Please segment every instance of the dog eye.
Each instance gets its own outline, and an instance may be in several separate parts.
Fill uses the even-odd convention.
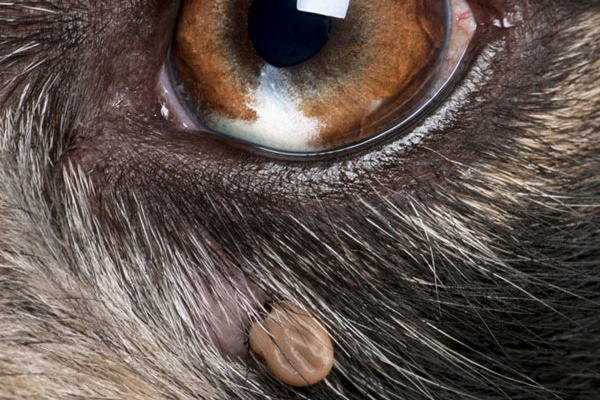
[[[474,36],[477,24],[466,0],[377,0],[369,2],[334,0],[327,4],[340,7],[341,11],[332,10],[313,0],[288,0],[218,1],[188,0],[182,6],[168,62],[162,81],[165,86],[172,85],[177,96],[164,97],[165,109],[189,130],[202,130],[229,137],[266,150],[289,154],[309,154],[333,152],[357,147],[391,135],[397,135],[437,99],[455,76]]]

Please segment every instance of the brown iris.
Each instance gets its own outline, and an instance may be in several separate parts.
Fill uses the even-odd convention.
[[[248,14],[253,0],[187,0],[183,4],[173,49],[174,72],[183,87],[183,93],[200,122],[211,130],[247,141],[259,146],[286,152],[317,152],[347,147],[375,136],[399,123],[422,99],[436,73],[445,44],[447,29],[447,9],[445,1],[423,0],[395,0],[351,1],[346,19],[332,19],[327,43],[312,57],[296,65],[277,67],[268,63],[253,46],[248,29]]]

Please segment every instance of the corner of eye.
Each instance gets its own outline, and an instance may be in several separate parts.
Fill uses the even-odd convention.
[[[177,94],[177,90],[171,77],[168,65],[163,65],[160,70],[155,90],[159,100],[159,113],[162,118],[180,128],[189,130],[198,128],[197,124],[193,119]]]

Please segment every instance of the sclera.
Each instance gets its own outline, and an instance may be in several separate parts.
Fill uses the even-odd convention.
[[[302,309],[289,302],[272,305],[270,313],[262,320],[254,323],[249,330],[249,345],[251,349],[264,363],[272,374],[282,382],[292,386],[308,386],[319,382],[327,376],[332,368],[334,360],[333,345],[327,331],[319,324],[317,320]]]

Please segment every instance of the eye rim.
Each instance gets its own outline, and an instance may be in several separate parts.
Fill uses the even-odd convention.
[[[259,194],[270,191],[269,197],[299,201],[317,196],[329,199],[336,204],[345,202],[345,193],[353,188],[367,195],[371,186],[386,188],[399,187],[411,191],[419,187],[414,185],[415,179],[438,182],[447,181],[447,177],[438,176],[440,171],[454,164],[441,159],[449,157],[468,164],[479,156],[462,150],[466,139],[455,137],[456,130],[466,127],[451,118],[446,125],[443,114],[436,111],[413,123],[416,128],[424,131],[427,136],[426,146],[402,147],[396,144],[403,138],[394,136],[380,143],[344,154],[312,158],[300,157],[273,157],[273,153],[261,152],[229,138],[217,136],[200,129],[196,137],[160,116],[160,103],[154,86],[148,85],[155,98],[144,108],[115,110],[117,118],[126,118],[121,122],[112,122],[107,134],[100,136],[93,134],[87,125],[77,132],[71,148],[75,152],[65,156],[63,160],[74,159],[76,163],[82,163],[84,171],[93,172],[97,179],[123,182],[137,185],[138,178],[126,176],[121,172],[132,165],[143,174],[153,171],[159,166],[163,175],[174,171],[186,181],[205,182],[200,185],[182,184],[190,191],[188,197],[204,189],[230,191],[242,196],[252,193]],[[493,41],[507,34],[493,25],[491,21],[478,27],[480,34],[472,53],[473,59]],[[125,124],[132,121],[148,133],[132,136]],[[506,69],[507,65],[503,63],[489,67],[486,73],[493,77],[498,69]],[[143,185],[158,184],[160,177],[145,176]],[[454,99],[454,92],[466,85],[456,83],[448,93],[448,99]],[[468,83],[472,76],[469,64],[463,64],[469,71],[459,79]],[[495,140],[483,131],[475,142]],[[455,112],[470,115],[461,102]],[[168,46],[160,50],[162,62],[166,59]],[[94,149],[93,153],[77,150],[81,146]],[[154,72],[153,85],[156,85],[157,74],[161,62]],[[98,118],[104,120],[116,116],[112,113]],[[391,169],[389,180],[381,172]],[[519,51],[520,45],[516,42],[514,48],[507,51]],[[537,8],[523,11],[528,15],[534,13]],[[482,87],[478,83],[474,94],[481,92]],[[92,100],[90,95],[81,92],[80,96]],[[440,108],[444,108],[446,100],[440,99]],[[172,157],[163,158],[166,152],[174,153]],[[450,135],[439,140],[442,131]],[[118,153],[112,154],[111,148],[119,148]],[[480,129],[472,124],[468,128]],[[143,157],[139,150],[144,147]],[[347,179],[350,175],[360,177]]]
[[[167,48],[145,38],[142,50],[135,44],[137,53],[152,61],[152,66],[142,78],[136,73],[135,79],[145,91],[142,99],[130,107],[114,109],[107,102],[107,88],[102,87],[99,94],[86,85],[70,86],[55,101],[60,105],[68,99],[77,103],[79,115],[67,114],[64,124],[70,131],[60,131],[61,137],[56,137],[57,149],[51,157],[58,169],[72,161],[101,185],[107,180],[116,187],[104,189],[112,191],[130,189],[142,181],[123,171],[132,165],[142,174],[148,174],[139,190],[145,191],[149,183],[158,184],[166,171],[185,169],[185,180],[199,181],[226,169],[232,183],[226,190],[241,194],[273,191],[272,197],[300,202],[318,195],[335,202],[353,187],[364,194],[373,189],[430,192],[414,182],[419,178],[427,187],[431,176],[437,186],[453,185],[451,176],[441,176],[434,171],[455,165],[467,165],[488,160],[475,146],[488,146],[509,141],[512,133],[506,130],[498,137],[493,124],[503,118],[494,118],[488,123],[469,121],[480,117],[482,113],[511,112],[495,106],[504,101],[511,101],[510,95],[523,102],[517,87],[522,79],[537,70],[527,60],[515,68],[511,63],[521,59],[520,53],[537,54],[535,48],[545,35],[555,32],[552,26],[567,27],[567,23],[582,12],[555,0],[545,5],[529,1],[522,3],[510,0],[469,0],[472,6],[481,3],[500,11],[494,18],[500,22],[506,15],[514,24],[511,29],[497,29],[486,10],[478,20],[483,24],[481,42],[477,48],[484,52],[486,82],[478,83],[478,76],[482,71],[468,72],[439,105],[450,112],[451,118],[446,120],[443,112],[437,110],[415,126],[428,136],[427,142],[412,148],[401,148],[395,144],[402,139],[395,138],[380,145],[345,155],[323,159],[300,160],[278,159],[245,149],[230,140],[199,134],[199,141],[159,115],[160,106],[155,89],[157,71],[165,60]],[[114,42],[115,29],[106,29],[85,37],[95,50],[101,43]],[[60,83],[74,80],[67,71],[74,71],[67,63],[90,52],[88,46],[86,52],[70,53],[68,59],[63,57],[63,70],[55,80]],[[225,190],[219,181],[188,187],[192,192],[181,196],[192,198],[201,188]],[[96,135],[98,122],[120,118],[109,134]],[[139,16],[127,17],[115,12],[112,19],[113,23],[125,25],[135,34],[131,21]],[[481,101],[482,111],[472,112],[473,103],[456,103],[465,96],[456,94],[465,87],[469,101]],[[142,146],[148,146],[162,157],[149,160]],[[89,72],[103,77],[114,70],[90,68]],[[491,43],[501,55],[492,57],[486,54]],[[358,176],[353,180],[346,181],[335,176],[339,173]],[[117,85],[123,85],[122,75],[109,79]],[[131,122],[140,125],[133,130],[123,124]],[[115,51],[114,46],[101,53],[103,57]],[[479,65],[479,51],[475,51],[475,64]],[[456,114],[466,118],[466,122],[456,119]],[[120,152],[113,155],[111,147],[118,148]],[[153,11],[153,15],[163,15],[164,11]],[[470,132],[475,134],[466,138],[462,134]],[[172,25],[161,19],[168,26],[170,36]],[[154,174],[158,167],[162,176]],[[534,38],[527,40],[533,30]],[[132,78],[126,76],[128,85]],[[166,30],[159,35],[164,38]],[[556,51],[550,55],[562,54]]]
[[[362,141],[339,147],[324,150],[306,151],[287,151],[255,143],[248,140],[223,133],[207,127],[202,123],[180,89],[177,95],[182,106],[186,110],[187,118],[195,123],[195,129],[190,129],[190,133],[207,133],[222,138],[236,148],[252,154],[272,159],[291,161],[318,161],[347,156],[367,151],[375,146],[387,143],[396,140],[406,140],[413,128],[425,119],[438,103],[442,104],[458,82],[464,78],[464,72],[468,68],[481,45],[481,39],[487,29],[486,24],[481,22],[481,15],[489,16],[490,12],[480,12],[483,7],[473,0],[463,0],[471,9],[473,18],[476,22],[476,26],[469,44],[463,49],[460,60],[452,67],[452,71],[444,83],[432,92],[424,92],[423,97],[404,119]],[[445,34],[445,41],[448,42],[454,19],[452,0],[445,0],[444,5],[448,10],[446,14],[446,23],[449,28]],[[182,85],[175,81],[176,72],[173,61],[171,44],[168,50],[167,60],[165,64],[171,78],[173,87]],[[441,65],[437,69],[434,77],[428,85],[435,86]],[[445,46],[439,58],[443,61],[449,46]]]

